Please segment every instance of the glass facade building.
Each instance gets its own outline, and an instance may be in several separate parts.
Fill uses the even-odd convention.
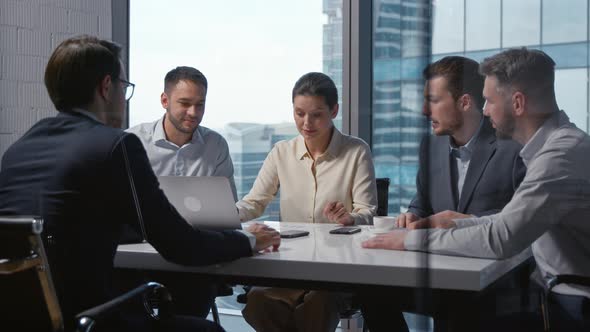
[[[249,192],[253,185],[265,159],[275,143],[281,140],[288,140],[298,135],[295,125],[291,123],[286,123],[267,125],[252,123],[228,123],[221,133],[227,140],[231,156],[234,166],[234,177],[238,198],[241,199]],[[280,220],[280,196],[277,194],[276,198],[267,206],[264,215],[257,219],[264,220]]]
[[[504,49],[516,47],[524,47],[540,49],[550,55],[556,62],[556,95],[558,104],[578,127],[588,132],[588,99],[589,39],[588,0],[437,0],[433,9],[433,24],[432,45],[433,61],[448,55],[462,55],[479,61]]]
[[[429,1],[374,0],[373,5],[373,42],[372,147],[377,177],[390,177],[389,214],[395,214],[408,205],[415,193],[415,177],[418,167],[418,157],[420,141],[428,131],[428,123],[421,114],[423,82],[421,76],[422,68],[429,63],[431,52],[431,25]]]
[[[343,26],[342,5],[342,0],[323,0],[322,10],[328,20],[323,26],[322,65],[324,73],[332,78],[338,90],[339,104],[342,104],[343,78],[343,39],[342,30]],[[333,122],[337,128],[342,128],[342,113],[341,111]]]

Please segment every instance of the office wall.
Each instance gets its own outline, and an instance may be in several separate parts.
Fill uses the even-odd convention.
[[[43,81],[44,69],[52,50],[63,40],[71,36],[82,34],[88,34],[110,39],[112,38],[112,0],[0,0],[0,155],[34,123],[38,120],[48,116],[53,116],[56,112],[47,94]]]

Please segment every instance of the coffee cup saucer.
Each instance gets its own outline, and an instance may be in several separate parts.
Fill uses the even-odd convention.
[[[370,233],[375,234],[382,234],[390,232],[398,228],[399,227],[393,226],[392,226],[384,228],[377,228],[374,226],[370,226],[368,229]]]

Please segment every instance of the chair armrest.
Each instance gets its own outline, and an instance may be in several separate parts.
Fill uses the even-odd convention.
[[[171,314],[171,304],[172,300],[170,294],[164,286],[155,282],[149,282],[139,286],[134,289],[123,294],[105,303],[84,311],[76,315],[76,319],[77,331],[91,331],[96,322],[102,321],[119,312],[120,307],[140,297],[143,297],[143,303],[148,315],[157,320],[161,317],[165,317]]]
[[[575,284],[590,287],[590,277],[586,276],[572,275],[557,275],[555,276],[550,276],[546,281],[546,290],[551,291],[556,285],[564,283],[569,284]]]

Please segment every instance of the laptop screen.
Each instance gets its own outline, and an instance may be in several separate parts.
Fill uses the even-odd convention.
[[[224,177],[200,177],[160,176],[158,179],[160,183],[160,187],[164,192],[170,202],[184,219],[195,228],[216,229],[216,230],[229,229],[241,229],[241,225],[228,179]]]

